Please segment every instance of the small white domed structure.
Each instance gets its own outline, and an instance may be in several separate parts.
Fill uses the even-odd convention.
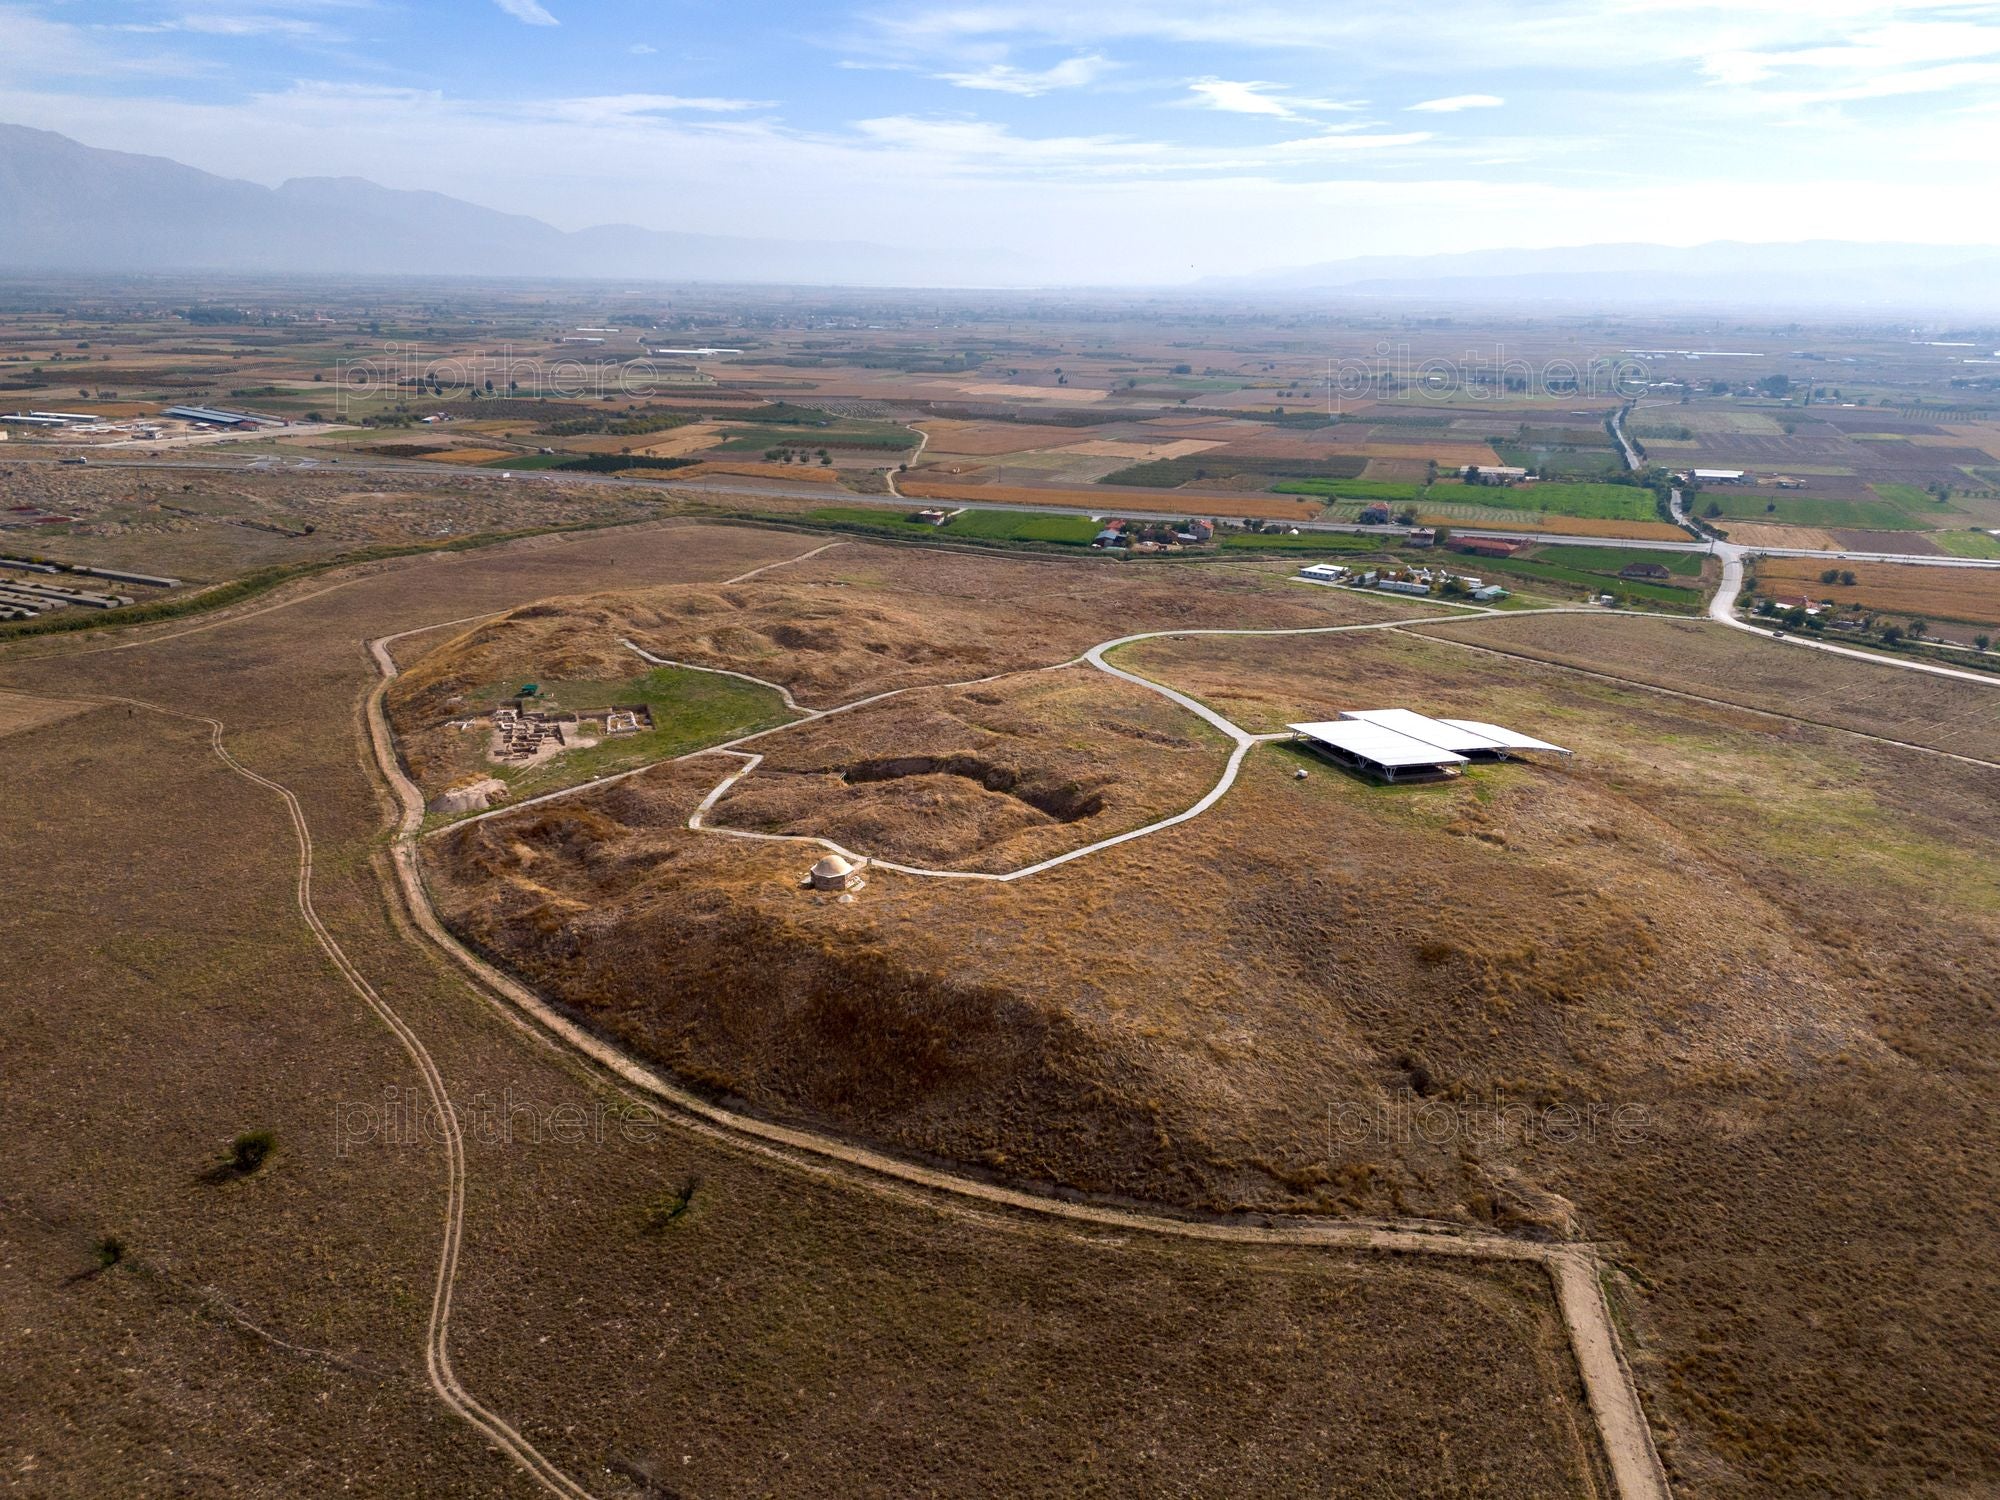
[[[865,883],[861,875],[861,866],[837,852],[823,857],[814,864],[803,884],[815,890],[834,892],[858,890]]]

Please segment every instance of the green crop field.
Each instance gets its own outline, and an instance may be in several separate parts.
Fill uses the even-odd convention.
[[[1067,545],[1088,545],[1102,528],[1088,517],[999,510],[968,510],[940,529],[947,535],[1018,541],[1035,541]]]
[[[1443,481],[1431,486],[1427,496],[1433,501],[1606,520],[1651,521],[1660,518],[1652,491],[1639,486],[1581,482],[1548,482],[1511,486],[1469,485],[1459,481]]]
[[[1884,530],[1922,530],[1927,522],[1899,505],[1886,500],[1870,501],[1807,497],[1790,494],[1771,496],[1758,491],[1718,489],[1702,491],[1689,506],[1694,515],[1709,516],[1711,503],[1718,508],[1721,517],[1749,521],[1768,521],[1806,526]]]
[[[1615,569],[1605,574],[1558,560],[1572,548],[1552,548],[1535,559],[1466,559],[1467,563],[1485,581],[1505,583],[1515,579],[1571,588],[1589,594],[1605,593],[1630,601],[1635,600],[1690,611],[1699,610],[1703,596],[1699,590],[1617,578]]]
[[[1627,548],[1563,545],[1547,547],[1536,554],[1536,561],[1557,561],[1563,566],[1588,572],[1616,574],[1624,566],[1637,562],[1658,563],[1678,577],[1699,578],[1705,555],[1697,552],[1659,551]]]
[[[917,440],[908,430],[894,424],[878,423],[851,423],[818,427],[756,426],[748,428],[710,450],[716,453],[759,453],[777,447],[811,450],[822,448],[898,451],[912,447]]]
[[[907,513],[885,508],[854,506],[818,507],[807,514],[807,520],[867,528],[917,537],[953,537],[1088,546],[1102,527],[1087,517],[1024,511],[992,510],[967,510],[942,527],[911,519]]]
[[[2000,559],[2000,539],[1984,530],[1944,531],[1933,533],[1930,539],[1949,554],[1962,557]]]
[[[1297,535],[1262,533],[1229,534],[1219,538],[1222,549],[1236,551],[1285,552],[1377,552],[1383,549],[1379,540],[1363,536],[1326,532],[1303,532]]]
[[[1108,485],[1172,487],[1205,480],[1219,480],[1247,474],[1292,479],[1346,480],[1357,477],[1368,460],[1361,457],[1343,456],[1321,459],[1266,457],[1251,455],[1227,458],[1204,454],[1177,459],[1165,459],[1136,464],[1111,473],[1097,482]]]
[[[805,520],[842,525],[867,527],[916,536],[936,534],[940,529],[927,522],[911,520],[907,511],[861,506],[833,506],[814,509],[807,514]]]
[[[1366,501],[1373,500],[1408,502],[1416,499],[1422,487],[1416,482],[1338,478],[1334,479],[1288,479],[1269,486],[1274,493],[1319,496]]]

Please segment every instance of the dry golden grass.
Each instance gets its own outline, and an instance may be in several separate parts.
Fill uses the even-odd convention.
[[[1691,694],[2000,762],[2000,688],[1917,673],[1767,641],[1712,621],[1523,614],[1421,627],[1422,631],[1544,661],[1560,662]]]
[[[871,708],[807,724],[757,743],[765,761],[722,799],[706,821],[710,826],[829,838],[856,852],[913,865],[1005,872],[1179,812],[1208,791],[1222,772],[1228,745],[1211,727],[1159,695],[1078,665],[1060,671],[1019,674],[962,689],[923,689]]]
[[[1824,563],[1815,559],[1761,557],[1754,563],[1759,591],[1777,595],[1800,595],[1865,610],[1991,626],[2000,624],[2000,570],[1870,562]],[[1855,584],[1820,580],[1829,566],[1854,574]]]
[[[314,900],[347,952],[432,1049],[466,1125],[470,1189],[450,1348],[459,1379],[597,1493],[801,1494],[1139,1492],[1177,1486],[1248,1497],[1323,1487],[1382,1500],[1418,1492],[1447,1465],[1478,1493],[1517,1498],[1605,1491],[1561,1325],[1540,1277],[1523,1269],[1201,1245],[1056,1227],[795,1167],[644,1114],[505,1022],[393,926],[372,869],[387,811],[356,754],[354,708],[373,671],[357,641],[561,591],[719,578],[797,553],[800,538],[732,528],[661,528],[398,563],[293,591],[285,608],[132,649],[83,655],[68,641],[0,654],[3,680],[28,694],[133,693],[224,719],[231,752],[298,790],[318,848]],[[358,1492],[471,1497],[525,1486],[501,1455],[427,1393],[422,1351],[445,1192],[435,1135],[350,1137],[342,1122],[422,1093],[408,1061],[307,940],[294,905],[294,846],[282,805],[225,770],[200,724],[109,709],[10,737],[0,831],[10,859],[33,861],[35,901],[0,903],[14,1013],[0,1085],[15,1154],[0,1224],[0,1296],[11,1313],[0,1391],[16,1479],[41,1496],[319,1493],[332,1473]],[[260,1125],[278,1132],[273,1164],[242,1182],[201,1180],[234,1134]],[[653,1228],[661,1198],[697,1181],[685,1219]],[[93,1244],[110,1234],[126,1243],[119,1266],[94,1274]]]
[[[88,705],[0,690],[0,738],[57,721],[86,711]]]
[[[691,834],[681,825],[710,781],[682,766],[435,843],[431,878],[455,924],[632,1045],[710,1086],[899,1145],[1047,1184],[1203,1206],[1432,1215],[1614,1240],[1645,1290],[1628,1308],[1637,1365],[1684,1494],[1906,1493],[1941,1478],[1972,1489],[2000,1477],[1974,1414],[2000,1396],[2000,1360],[1974,1331],[2000,1315],[1983,1238],[1949,1226],[1994,1198],[2000,1149],[1989,972],[2000,943],[2000,889],[1987,852],[2000,831],[2000,792],[1960,768],[1895,749],[1395,634],[1273,641],[1190,637],[1126,648],[1119,662],[1202,694],[1251,728],[1386,702],[1501,720],[1577,748],[1573,766],[1483,766],[1449,786],[1375,789],[1280,748],[1253,752],[1238,787],[1206,818],[1011,886],[964,888],[880,873],[850,907],[800,894],[801,852]],[[1614,620],[1616,655],[1695,663],[1679,633],[1648,646],[1649,622]],[[1566,627],[1553,619],[1467,622],[1452,632]],[[1916,1445],[1873,1440],[1883,1423],[1924,1434]],[[1786,660],[1795,694],[1820,664]]]

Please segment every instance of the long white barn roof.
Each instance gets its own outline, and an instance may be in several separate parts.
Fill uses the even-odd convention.
[[[1499,738],[1476,730],[1462,721],[1456,722],[1437,720],[1404,708],[1345,711],[1340,715],[1343,720],[1371,723],[1440,749],[1462,753],[1499,751],[1507,746]]]
[[[1298,733],[1384,767],[1428,766],[1466,763],[1466,757],[1366,720],[1343,720],[1292,724],[1287,727]]]
[[[1455,719],[1438,721],[1457,728],[1489,737],[1508,749],[1555,752],[1566,755],[1571,753],[1568,749],[1497,725],[1474,720]]]

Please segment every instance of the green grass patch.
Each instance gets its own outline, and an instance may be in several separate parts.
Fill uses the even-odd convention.
[[[1274,484],[1269,488],[1275,493],[1320,496],[1342,499],[1411,502],[1417,498],[1422,487],[1414,482],[1341,478],[1337,479],[1287,479]]]
[[[1553,560],[1564,566],[1585,572],[1617,574],[1623,567],[1636,562],[1661,564],[1678,577],[1699,578],[1705,557],[1701,553],[1631,549],[1627,548],[1560,545],[1547,547],[1536,560]]]
[[[818,507],[807,514],[808,521],[840,526],[861,527],[892,534],[929,538],[962,538],[989,541],[1028,542],[1087,547],[1102,527],[1087,517],[1011,510],[967,510],[942,527],[911,519],[907,511],[859,506]]]
[[[563,710],[600,711],[616,704],[646,703],[653,715],[652,729],[603,739],[593,746],[569,749],[534,766],[510,766],[483,761],[484,735],[478,736],[479,770],[508,783],[512,802],[673,757],[790,721],[795,717],[775,690],[734,677],[679,667],[661,667],[626,680],[552,680],[529,669],[471,690],[467,696],[473,703],[490,704],[510,698],[523,683],[537,682],[543,698]],[[433,826],[457,820],[441,814],[427,821]]]
[[[1259,533],[1229,533],[1220,537],[1220,545],[1224,550],[1275,553],[1297,552],[1302,553],[1339,552],[1357,553],[1382,551],[1382,542],[1370,537],[1330,532],[1303,532],[1298,535]]]
[[[1129,466],[1111,473],[1097,482],[1108,485],[1172,488],[1191,483],[1229,479],[1241,475],[1264,476],[1276,479],[1357,479],[1368,460],[1345,456],[1319,460],[1255,456],[1226,457],[1203,454],[1176,459],[1157,460]]]
[[[1531,581],[1592,594],[1608,594],[1626,603],[1642,602],[1693,613],[1701,609],[1702,592],[1661,584],[1621,579],[1552,561],[1546,557],[1533,559],[1498,559],[1479,557],[1460,559],[1465,569],[1488,582]]]
[[[1929,539],[1949,554],[1967,558],[2000,559],[2000,539],[1983,530],[1945,531],[1933,533]]]
[[[1099,523],[1087,517],[998,510],[967,510],[939,530],[948,535],[1012,541],[1027,541],[1088,546],[1102,528]]]
[[[1472,485],[1455,481],[1442,481],[1429,487],[1428,498],[1443,503],[1466,504],[1594,519],[1630,521],[1654,521],[1660,519],[1653,491],[1637,485],[1549,481],[1513,486]]]
[[[1689,504],[1692,515],[1709,518],[1711,505],[1716,507],[1721,518],[1751,521],[1765,521],[1823,528],[1851,528],[1881,530],[1926,530],[1926,522],[1895,503],[1881,500],[1864,501],[1799,496],[1795,494],[1772,496],[1755,491],[1719,488],[1703,491]],[[1933,502],[1933,510],[1944,511]]]
[[[561,468],[576,456],[569,454],[558,453],[554,454],[528,454],[486,461],[476,467],[492,470],[523,471],[537,471]]]

